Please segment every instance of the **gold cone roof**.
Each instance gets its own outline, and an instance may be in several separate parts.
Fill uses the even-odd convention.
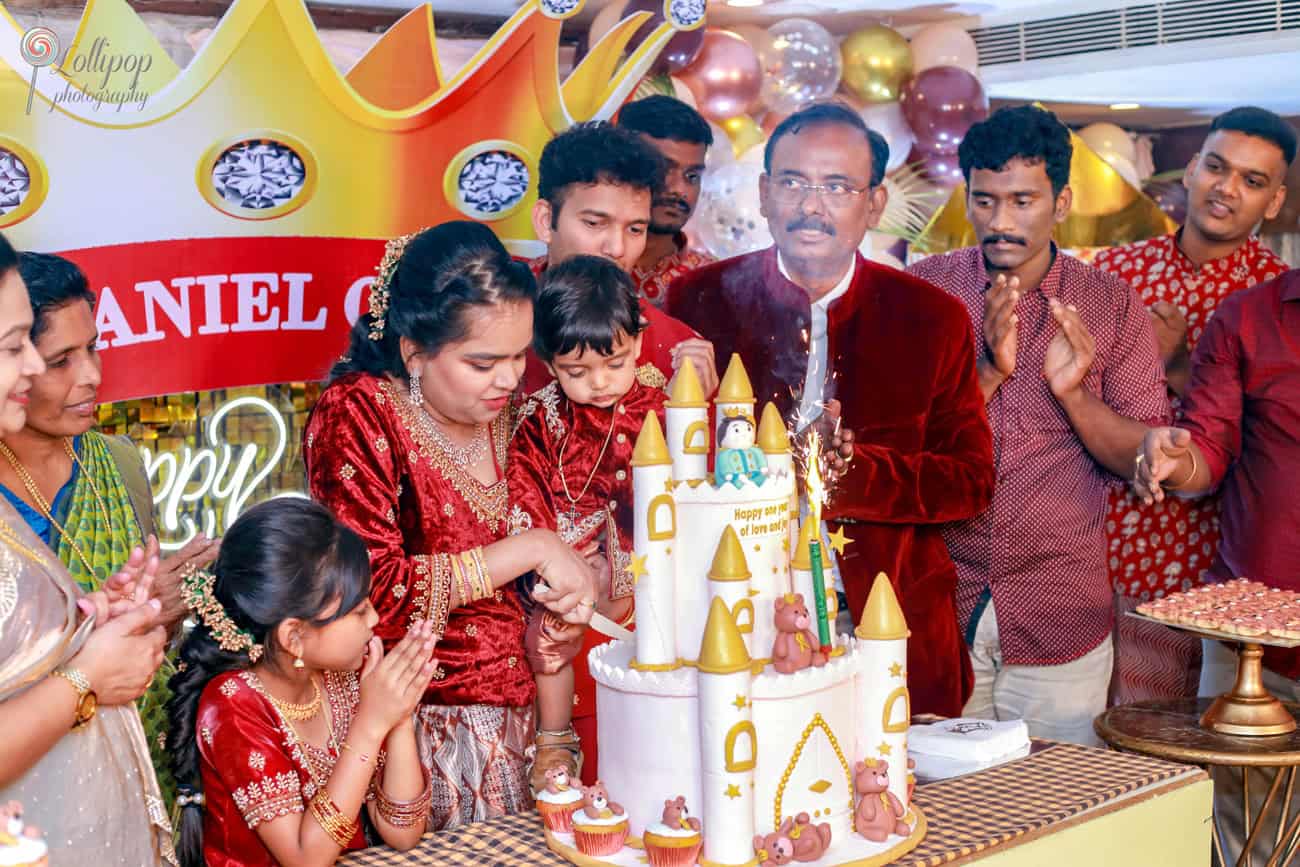
[[[670,465],[671,459],[665,441],[663,432],[655,412],[651,411],[647,415],[636,441],[631,461],[633,467],[643,466]]]
[[[865,640],[891,640],[906,639],[909,635],[907,624],[891,582],[887,575],[882,572],[877,574],[871,589],[860,623],[855,632],[857,638]]]
[[[697,664],[698,672],[710,674],[730,674],[748,670],[752,664],[742,636],[727,606],[720,597],[714,596],[711,603]]]
[[[720,385],[715,403],[756,403],[752,385],[739,355],[733,352]]]
[[[711,581],[749,581],[752,576],[738,536],[733,527],[729,523],[722,533],[708,576]]]
[[[797,544],[791,562],[791,567],[803,571],[811,571],[810,542],[812,537],[813,523],[809,517],[801,523]]]
[[[790,452],[790,444],[787,429],[779,412],[774,403],[768,402],[763,410],[757,434],[757,445],[767,454],[784,454]]]
[[[665,406],[680,408],[704,408],[708,405],[693,362],[688,359],[679,369],[673,381],[670,397]]]

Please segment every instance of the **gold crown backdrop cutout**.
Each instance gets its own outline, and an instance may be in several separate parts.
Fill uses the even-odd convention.
[[[536,199],[538,155],[549,138],[581,121],[611,117],[675,33],[704,24],[705,0],[665,0],[664,19],[623,63],[627,42],[651,14],[635,13],[610,30],[562,83],[558,72],[561,23],[581,11],[586,0],[527,0],[453,78],[441,76],[430,7],[418,7],[394,25],[346,75],[338,72],[321,45],[303,0],[235,0],[191,64],[179,70],[125,0],[89,0],[73,43],[57,63],[33,69],[32,57],[43,47],[0,6],[0,183],[10,183],[8,205],[0,208],[0,226],[18,248],[69,249],[181,238],[276,236],[388,238],[446,220],[469,218],[485,222],[504,239],[531,239],[530,207]],[[145,99],[126,103],[130,90]]]

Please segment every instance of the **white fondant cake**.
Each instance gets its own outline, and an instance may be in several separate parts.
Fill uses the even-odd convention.
[[[800,633],[786,618],[783,635],[776,625],[777,607],[797,618],[792,594],[802,591],[808,612],[815,612],[810,564],[791,572],[792,555],[803,544],[791,519],[797,504],[794,469],[787,433],[775,406],[766,406],[753,448],[753,394],[741,363],[733,356],[716,400],[717,422],[729,433],[736,416],[748,417],[751,446],[738,455],[729,436],[712,477],[704,474],[711,430],[708,406],[688,365],[677,378],[666,412],[667,443],[656,418],[648,415],[633,453],[636,640],[605,643],[589,653],[589,670],[597,684],[599,778],[628,814],[632,842],[661,823],[666,801],[681,795],[702,824],[703,849],[698,860],[715,865],[754,864],[761,837],[788,832],[795,821],[830,827],[830,845],[806,863],[829,865],[874,858],[882,864],[911,850],[924,834],[924,818],[909,803],[907,744],[910,709],[906,680],[906,625],[888,578],[879,575],[855,637],[840,637],[822,664],[802,668],[789,662],[791,650],[804,663],[818,651],[817,621]],[[855,830],[858,762],[888,766],[889,794],[871,793],[872,806],[897,800],[908,835],[893,821],[883,842],[873,842]],[[803,828],[790,835],[797,846],[818,846],[824,830]],[[635,847],[601,859],[602,864],[639,864]],[[574,843],[567,834],[550,834],[554,850],[572,857]],[[772,662],[779,637],[783,670]]]

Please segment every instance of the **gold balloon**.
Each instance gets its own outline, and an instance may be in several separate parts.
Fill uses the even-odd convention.
[[[898,99],[902,85],[911,74],[913,66],[911,50],[907,40],[893,29],[880,25],[873,25],[856,31],[848,36],[841,45],[842,59],[842,85],[859,99],[869,103],[893,102]]]
[[[763,142],[765,138],[763,130],[753,118],[747,115],[739,115],[723,120],[720,124],[730,139],[734,154],[739,157],[753,147]]]

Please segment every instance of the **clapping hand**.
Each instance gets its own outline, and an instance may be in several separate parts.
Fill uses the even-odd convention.
[[[431,621],[421,620],[414,623],[400,642],[388,654],[384,653],[382,642],[378,636],[372,637],[360,672],[361,696],[357,714],[358,720],[375,727],[371,730],[382,737],[403,723],[410,723],[436,668],[436,662],[432,657],[437,641]]]
[[[1168,427],[1150,429],[1145,436],[1136,460],[1132,487],[1135,494],[1148,505],[1165,499],[1165,491],[1161,484],[1174,474],[1184,456],[1188,454],[1191,446],[1191,434],[1184,429]]]
[[[101,705],[112,706],[126,704],[139,698],[148,687],[163,659],[166,631],[158,622],[160,605],[156,599],[149,599],[138,605],[122,600],[115,604],[130,604],[128,609],[109,616],[99,623],[84,646],[69,664],[86,675]]]
[[[1015,369],[1018,344],[1018,317],[1014,312],[1020,297],[1018,276],[1008,278],[1006,274],[999,274],[995,279],[986,296],[983,320],[983,330],[987,357],[982,363],[992,366],[1001,380],[1011,376]]]
[[[1064,305],[1053,298],[1050,302],[1050,309],[1060,328],[1048,346],[1044,363],[1043,374],[1056,398],[1068,397],[1080,385],[1090,369],[1095,358],[1096,348],[1094,339],[1085,326],[1074,305]]]

